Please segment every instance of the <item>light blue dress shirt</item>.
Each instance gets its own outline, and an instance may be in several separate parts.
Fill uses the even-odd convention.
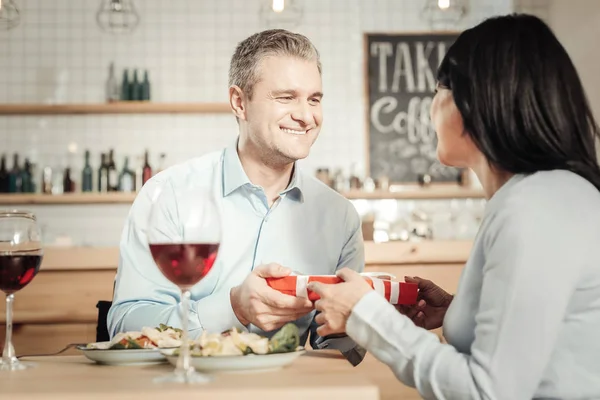
[[[242,283],[252,269],[264,263],[275,262],[303,274],[334,274],[340,267],[348,267],[360,272],[364,270],[364,249],[360,218],[351,202],[312,176],[304,173],[296,166],[290,185],[280,195],[280,199],[270,209],[265,193],[261,187],[251,183],[244,171],[236,150],[237,142],[223,150],[184,162],[159,173],[144,185],[133,204],[125,224],[120,243],[120,257],[113,302],[107,320],[110,336],[126,331],[138,331],[145,326],[153,327],[163,323],[180,328],[180,290],[162,275],[151,256],[146,237],[146,230],[153,199],[166,183],[175,188],[192,185],[213,190],[223,218],[222,237],[218,257],[210,274],[192,288],[189,318],[190,335],[195,338],[204,330],[217,333],[235,327],[267,335],[254,326],[244,327],[235,316],[230,303],[230,289]],[[305,341],[313,321],[314,311],[296,322]]]

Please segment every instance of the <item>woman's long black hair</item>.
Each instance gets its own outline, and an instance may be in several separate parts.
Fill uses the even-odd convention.
[[[598,126],[594,119],[578,74],[568,54],[547,25],[535,16],[514,14],[489,19],[462,33],[448,51],[438,70],[439,84],[452,90],[454,100],[464,120],[465,130],[493,167],[512,173],[532,173],[537,171],[561,169],[572,171],[586,179],[600,190],[600,170],[595,149],[595,139],[599,134]]]

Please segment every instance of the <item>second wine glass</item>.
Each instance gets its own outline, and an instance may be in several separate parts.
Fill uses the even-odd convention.
[[[6,330],[5,343],[0,364],[0,371],[15,371],[24,370],[34,366],[34,364],[19,361],[16,356],[15,350],[12,343],[12,327],[14,294],[30,283],[39,271],[43,256],[40,231],[34,214],[26,211],[0,211],[0,290],[6,294]]]
[[[211,380],[209,376],[196,372],[191,363],[190,347],[188,337],[188,328],[191,288],[210,272],[216,260],[221,239],[221,223],[220,214],[215,200],[209,188],[186,187],[176,190],[170,185],[165,185],[153,202],[151,210],[147,233],[149,246],[154,260],[164,276],[181,290],[181,299],[182,343],[176,369],[171,375],[158,378],[156,382],[197,383],[205,383]]]

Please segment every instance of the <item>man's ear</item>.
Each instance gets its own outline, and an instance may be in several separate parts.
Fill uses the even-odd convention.
[[[231,108],[233,112],[237,119],[242,120],[246,120],[245,113],[246,115],[245,104],[247,98],[241,88],[233,84],[229,89],[229,100]]]

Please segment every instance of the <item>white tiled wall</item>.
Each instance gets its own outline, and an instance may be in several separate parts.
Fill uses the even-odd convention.
[[[141,19],[137,30],[129,36],[113,36],[103,32],[96,26],[95,15],[101,0],[14,0],[21,8],[22,22],[16,29],[0,33],[0,103],[59,102],[102,102],[109,63],[115,62],[120,80],[123,68],[140,68],[149,70],[152,87],[152,100],[166,102],[225,101],[227,93],[227,72],[230,57],[237,43],[254,32],[278,25],[265,20],[271,0],[133,0]],[[425,0],[295,0],[302,10],[302,18],[298,26],[283,26],[305,34],[314,42],[322,54],[325,122],[321,135],[303,166],[311,171],[320,166],[348,168],[352,162],[362,162],[364,157],[363,33],[369,31],[419,31],[432,29],[420,14]],[[103,115],[95,116],[0,117],[0,153],[19,153],[34,160],[39,165],[62,166],[68,161],[78,177],[85,149],[91,150],[94,169],[99,166],[99,153],[115,147],[117,166],[120,170],[124,156],[138,156],[147,148],[152,154],[151,163],[156,163],[158,152],[166,151],[170,164],[220,148],[234,139],[237,133],[234,118],[228,115],[204,115],[182,116],[157,115],[127,116]],[[74,207],[46,206],[34,208],[50,230],[74,236],[79,243],[102,245],[117,243],[127,206],[106,206]],[[471,0],[468,13],[457,29],[468,27],[491,15],[511,12],[513,0]],[[76,144],[76,153],[67,158],[68,144]]]
[[[532,14],[542,19],[547,23],[550,23],[549,19],[550,13],[550,9],[552,0],[514,0],[514,8],[516,12]]]

